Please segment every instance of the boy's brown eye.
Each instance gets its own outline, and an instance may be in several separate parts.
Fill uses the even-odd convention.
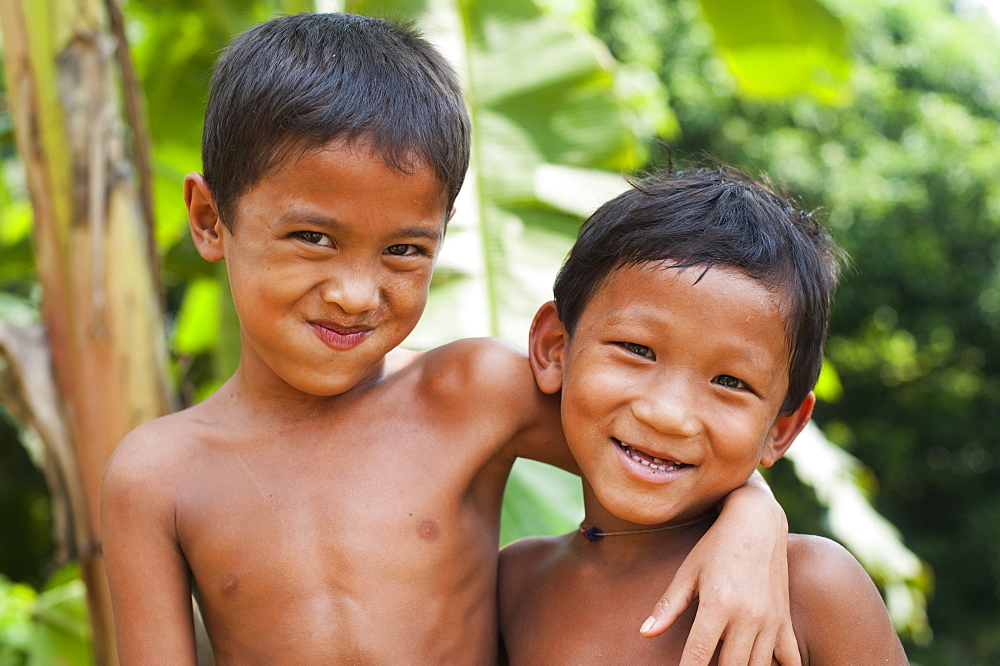
[[[297,233],[299,238],[308,243],[316,245],[327,246],[332,246],[332,241],[324,233],[313,231],[301,231]]]
[[[713,381],[718,384],[731,389],[744,389],[749,388],[746,383],[739,379],[729,375],[718,375]]]
[[[388,254],[399,256],[404,256],[411,253],[417,249],[413,246],[408,244],[394,244],[385,249]]]
[[[655,359],[655,356],[649,347],[635,343],[627,342],[623,342],[622,346],[630,352],[637,355],[652,359]]]

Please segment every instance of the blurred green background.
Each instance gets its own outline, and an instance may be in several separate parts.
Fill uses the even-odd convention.
[[[971,0],[505,0],[344,2],[257,0],[125,0],[127,31],[146,96],[154,156],[157,242],[162,256],[173,383],[184,404],[200,399],[234,369],[237,333],[219,267],[202,262],[188,240],[181,185],[184,174],[200,168],[200,127],[211,63],[232,35],[277,13],[338,9],[415,20],[461,71],[474,121],[474,161],[434,281],[427,313],[407,345],[422,348],[467,335],[499,335],[521,343],[581,220],[603,200],[623,188],[621,176],[668,161],[663,142],[677,159],[711,156],[770,177],[811,209],[818,208],[854,261],[836,297],[816,420],[817,426],[768,476],[794,531],[827,534],[851,548],[880,584],[913,664],[1000,664],[1000,493],[996,492],[1000,397],[1000,30],[988,4]],[[71,564],[59,560],[52,542],[49,501],[38,450],[0,406],[0,496],[0,664],[88,663],[81,589]],[[39,296],[31,248],[32,216],[6,103],[0,96],[0,318],[23,323],[37,319]],[[580,517],[577,482],[540,466],[520,465],[508,488],[502,538],[570,529]]]

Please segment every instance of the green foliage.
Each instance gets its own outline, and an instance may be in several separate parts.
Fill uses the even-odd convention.
[[[581,501],[580,481],[577,476],[531,460],[519,459],[515,464],[505,492],[501,525],[500,544],[505,544],[525,536],[544,534],[562,534],[575,529],[584,517]]]
[[[51,533],[52,525],[51,510],[45,480],[32,457],[41,453],[27,442],[22,446],[18,441],[19,432],[4,407],[0,405],[0,544],[0,575],[37,586],[41,584],[46,570],[51,564],[53,546]],[[0,317],[5,315],[0,305]]]
[[[9,126],[4,127],[9,118],[4,114],[0,114],[0,299],[0,317],[9,319],[8,312],[31,309],[35,285],[35,262],[30,243],[30,234],[32,226],[32,212],[25,190],[21,165],[13,151],[13,135]],[[3,85],[0,78],[0,94]]]
[[[75,568],[70,567],[57,573],[40,592],[25,584],[11,582],[0,575],[0,666],[46,666],[57,664],[68,666],[90,666],[93,662],[90,646],[90,628],[87,618],[84,587]]]
[[[779,98],[803,92],[811,94],[827,103],[842,104],[849,99],[850,89],[845,85],[850,68],[846,52],[846,31],[843,23],[830,13],[824,5],[816,0],[772,0],[768,2],[734,2],[730,0],[701,0],[704,17],[714,30],[716,47],[736,79],[743,94],[768,98]]]
[[[200,139],[208,86],[215,57],[235,34],[278,13],[290,13],[314,9],[312,0],[165,0],[147,1],[125,0],[124,7],[133,54],[146,97],[152,137],[156,236],[163,260],[163,279],[166,289],[170,334],[175,361],[172,374],[185,402],[191,402],[218,385],[219,379],[232,373],[238,359],[238,326],[228,294],[224,267],[201,261],[189,240],[186,210],[183,201],[183,178],[187,173],[200,170]]]

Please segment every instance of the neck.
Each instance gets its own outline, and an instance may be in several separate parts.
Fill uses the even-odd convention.
[[[716,513],[712,511],[688,520],[673,521],[655,526],[613,531],[603,530],[596,525],[589,524],[586,520],[580,524],[579,531],[588,542],[598,542],[607,537],[630,536],[642,534],[648,534],[688,527],[715,517]]]
[[[216,392],[216,396],[240,413],[251,411],[257,421],[280,423],[291,423],[316,422],[326,416],[331,416],[355,403],[357,398],[377,382],[369,381],[354,386],[343,392],[332,395],[316,395],[299,389],[287,383],[268,368],[255,367],[254,363],[241,363],[233,376]]]
[[[653,524],[636,523],[612,513],[601,504],[589,483],[584,478],[583,482],[585,517],[581,525],[585,530],[593,530],[590,536],[596,536],[599,531],[605,535],[597,540],[590,540],[580,531],[570,537],[571,546],[584,558],[625,563],[634,563],[646,558],[657,559],[679,553],[681,560],[698,540],[712,525],[717,514],[713,507],[709,506],[706,510],[696,510],[683,513],[664,522]]]

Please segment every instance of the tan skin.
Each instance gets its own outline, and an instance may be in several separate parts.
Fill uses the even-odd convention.
[[[495,595],[500,508],[504,485],[514,459],[521,455],[575,470],[562,436],[556,399],[537,390],[524,351],[495,340],[466,340],[420,354],[397,348],[420,316],[446,221],[446,195],[430,169],[421,166],[404,175],[362,145],[331,144],[277,168],[239,200],[232,232],[222,224],[209,190],[199,174],[188,175],[184,188],[194,242],[205,260],[226,260],[241,327],[241,363],[235,375],[203,403],[139,427],[119,445],[105,473],[102,504],[103,538],[122,664],[194,664],[190,593],[194,581],[218,664],[405,663],[493,663],[497,654]],[[662,633],[704,586],[699,620],[705,643],[715,644],[720,627],[735,626],[750,639],[793,645],[781,602],[784,587],[783,516],[760,483],[750,483],[729,497],[718,528],[706,535],[705,556],[688,559],[689,574],[649,604],[656,620],[646,634]],[[743,550],[717,551],[739,537],[752,541],[750,556]],[[742,623],[748,607],[777,609]],[[770,527],[745,528],[750,518]],[[730,585],[730,571],[739,571],[738,583]]]
[[[523,540],[507,546],[500,555],[499,604],[503,644],[510,664],[679,664],[694,626],[695,608],[688,609],[668,631],[656,639],[642,639],[630,632],[663,581],[674,577],[714,520],[713,506],[762,464],[768,467],[781,457],[810,418],[814,401],[811,395],[792,413],[779,413],[788,386],[788,351],[781,298],[736,270],[725,267],[676,269],[655,263],[614,270],[587,305],[571,337],[550,302],[541,308],[533,324],[530,347],[532,364],[541,390],[561,396],[564,431],[582,475],[587,522],[609,532],[676,526],[655,532],[610,536],[592,543],[577,533],[552,538]],[[792,535],[788,548],[792,616],[803,664],[906,664],[906,659],[878,591],[856,560],[837,544],[822,538]],[[730,640],[701,656],[712,663],[730,663]],[[754,646],[752,663],[773,663],[768,646]]]

